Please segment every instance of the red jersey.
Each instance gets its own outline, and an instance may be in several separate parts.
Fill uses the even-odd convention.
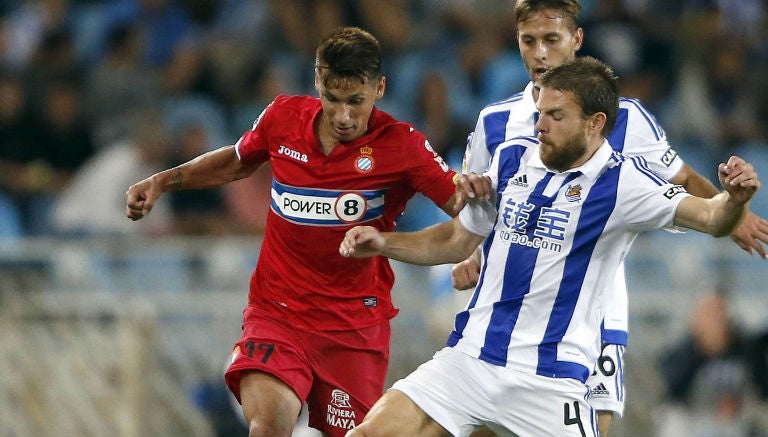
[[[374,108],[366,134],[356,140],[336,146],[328,156],[324,154],[314,132],[313,124],[322,111],[320,99],[307,96],[279,96],[270,104],[256,121],[251,131],[244,134],[236,145],[237,154],[244,163],[259,163],[269,160],[272,168],[272,199],[264,238],[257,265],[251,277],[249,304],[266,309],[288,323],[318,330],[355,329],[374,325],[390,319],[397,314],[390,297],[394,276],[387,259],[383,257],[360,259],[343,258],[337,251],[347,229],[362,224],[373,226],[382,231],[392,231],[407,202],[416,192],[420,192],[442,207],[456,190],[452,179],[455,174],[433,150],[425,136],[408,124],[397,121],[389,115]]]

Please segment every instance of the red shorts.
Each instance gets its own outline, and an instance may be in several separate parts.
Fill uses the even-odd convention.
[[[248,306],[244,312],[243,335],[235,345],[231,363],[225,374],[226,384],[235,396],[240,399],[240,376],[243,371],[263,371],[280,379],[293,389],[297,396],[308,405],[309,425],[331,436],[343,437],[348,430],[359,424],[373,404],[383,393],[389,358],[390,327],[389,322],[358,330],[340,331],[312,331],[301,329],[270,317],[266,312]]]

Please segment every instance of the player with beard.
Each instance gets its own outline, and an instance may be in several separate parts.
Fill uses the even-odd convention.
[[[360,258],[380,255],[421,266],[458,262],[483,242],[484,266],[477,286],[465,309],[458,313],[446,347],[404,379],[397,381],[347,437],[466,436],[485,426],[501,437],[599,436],[596,415],[588,400],[590,389],[585,383],[600,354],[600,335],[606,292],[637,234],[651,230],[689,228],[718,237],[732,233],[761,183],[752,165],[735,156],[718,166],[718,175],[724,191],[711,198],[695,197],[651,171],[643,157],[631,157],[615,151],[605,138],[617,121],[619,109],[618,83],[610,67],[592,58],[579,58],[544,72],[538,83],[540,89],[536,104],[539,115],[536,125],[537,137],[520,137],[500,143],[495,149],[488,170],[482,175],[471,173],[459,177],[458,186],[471,187],[476,196],[456,219],[416,232],[382,232],[371,226],[357,226],[348,231],[339,246],[341,256]]]
[[[580,5],[578,0],[518,0],[515,5],[518,45],[531,81],[522,92],[501,101],[490,104],[480,112],[475,129],[468,142],[463,171],[481,173],[486,169],[494,151],[502,142],[518,136],[533,136],[537,135],[536,122],[539,116],[535,103],[538,97],[540,77],[549,69],[573,60],[581,47],[585,37],[583,30],[578,24]],[[625,154],[642,156],[653,170],[673,183],[684,186],[687,191],[697,196],[708,198],[718,194],[717,188],[684,162],[668,142],[664,131],[649,111],[636,99],[620,98],[616,125],[607,137],[609,144],[616,150]],[[594,388],[590,402],[599,412],[600,427],[603,437],[607,436],[609,427],[614,414],[622,416],[625,404],[624,371],[624,354],[628,337],[627,291],[623,267],[617,271],[617,275],[607,294],[606,311],[602,334],[602,353],[588,384]],[[766,254],[761,242],[768,243],[768,222],[748,210],[743,221],[730,237],[742,248],[750,253],[755,252],[765,258]],[[479,249],[469,258],[455,265],[452,271],[453,286],[458,289],[467,289],[476,286],[482,263]]]

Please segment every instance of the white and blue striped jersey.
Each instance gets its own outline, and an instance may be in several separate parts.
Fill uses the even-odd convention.
[[[481,111],[474,131],[469,138],[463,164],[463,172],[482,173],[488,166],[494,150],[503,142],[519,136],[536,136],[535,124],[538,119],[538,114],[533,96],[533,83],[529,82],[524,91],[504,100],[488,105]],[[631,156],[639,155],[644,157],[651,169],[666,179],[670,179],[678,173],[683,165],[683,161],[668,143],[663,129],[656,121],[654,116],[635,99],[621,98],[616,125],[607,139],[613,149]],[[602,336],[603,343],[627,345],[628,315],[627,290],[622,265],[609,292],[606,296],[606,314]]]
[[[532,137],[523,137],[500,143],[496,149],[487,172],[496,193],[496,201],[474,202],[460,212],[459,219],[467,230],[486,237],[483,247],[484,262],[478,284],[465,309],[457,314],[447,345],[490,363],[544,376],[574,378],[585,382],[600,354],[600,329],[605,311],[604,294],[637,234],[642,231],[665,228],[672,230],[675,211],[680,201],[688,195],[682,187],[672,185],[650,169],[643,157],[631,157],[614,151],[606,141],[584,165],[564,172],[548,170],[539,157],[538,141]]]

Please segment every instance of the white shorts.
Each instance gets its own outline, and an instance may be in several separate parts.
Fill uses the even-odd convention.
[[[402,392],[415,402],[424,412],[455,436],[468,436],[479,427],[486,426],[492,430],[500,437],[529,437],[552,436],[575,437],[598,437],[596,416],[587,400],[590,389],[577,379],[544,377],[490,364],[447,346],[435,354],[433,359],[423,364],[407,377],[396,382],[391,388]]]
[[[625,403],[624,368],[624,356],[625,346],[610,344],[605,344],[594,370],[587,380],[587,384],[591,390],[591,395],[588,401],[594,410],[601,411],[609,411],[617,414],[621,417],[623,414]]]

